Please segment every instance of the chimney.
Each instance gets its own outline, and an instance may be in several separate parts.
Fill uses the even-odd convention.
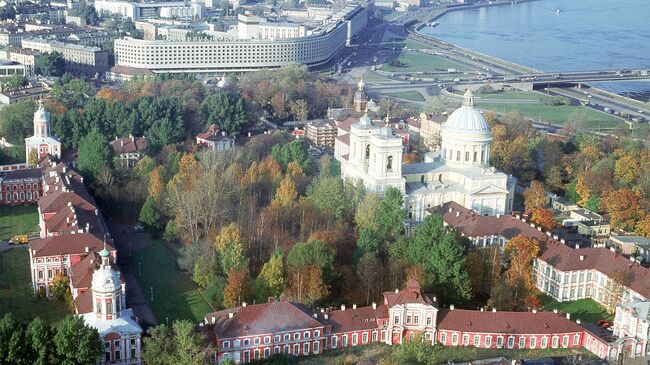
[[[532,311],[533,314],[536,314],[537,312],[537,310],[533,308]]]
[[[480,310],[482,312],[484,312],[485,308],[483,307],[481,307]]]
[[[251,132],[247,132],[249,133],[247,135],[249,139],[251,136]]]
[[[501,214],[497,214],[496,216],[497,218],[501,218]]]
[[[214,315],[211,319],[211,323],[214,324],[216,323],[216,318]]]
[[[376,302],[372,302],[372,307],[373,309],[377,309],[377,303]]]
[[[356,310],[357,309],[357,305],[355,304],[353,304],[353,309]]]
[[[492,308],[492,312],[495,313],[497,312],[497,309],[496,308]]]
[[[340,311],[345,311],[346,307],[345,304],[341,304],[340,309],[342,310]]]
[[[323,313],[325,312],[325,309],[324,308],[320,308],[320,312]]]
[[[124,145],[124,140],[120,140],[120,146],[123,147]]]
[[[433,302],[437,302],[437,298],[435,295],[433,298]]]
[[[88,232],[89,232],[89,227],[90,229],[89,223],[87,222],[85,227],[85,231]]]
[[[552,235],[553,234],[549,231],[546,232],[546,233],[548,237],[551,237]]]
[[[85,252],[88,253],[89,252],[89,248],[87,245],[85,248]]]
[[[566,313],[566,319],[570,319],[570,313]]]
[[[552,311],[556,314],[558,314],[558,310],[556,309],[555,309]]]
[[[630,261],[635,262],[635,258],[631,256],[630,259]]]
[[[234,314],[233,312],[229,312],[228,314],[228,318],[233,318]]]
[[[222,136],[226,137],[224,136],[226,136],[226,132],[224,131],[222,131]]]
[[[395,291],[395,293],[399,293],[399,289],[396,288]]]
[[[563,245],[564,244],[566,243],[566,240],[563,238],[561,238],[560,241]]]
[[[456,212],[456,217],[459,217],[460,216],[460,212]]]
[[[616,252],[615,248],[614,247],[610,247],[610,251],[612,252]]]
[[[132,142],[134,142],[134,136],[131,134],[129,135]]]
[[[313,313],[313,318],[317,319],[318,315],[317,313]]]
[[[580,245],[579,244],[575,244],[575,249],[579,249],[580,247]]]
[[[579,324],[581,324],[581,320],[580,319],[576,319],[576,323]]]
[[[584,261],[585,256],[584,255],[580,255],[579,257],[580,261]]]
[[[520,214],[516,214],[516,218],[519,219],[521,218]]]
[[[454,304],[451,304],[449,308],[451,308],[449,309],[453,311],[455,308]]]
[[[327,313],[324,314],[324,319],[328,320],[327,319],[329,318],[329,314]]]
[[[537,230],[541,232],[542,231],[542,227],[540,225],[539,227],[538,225]]]
[[[453,210],[453,208],[450,207],[449,210],[450,214]]]
[[[242,307],[247,307],[247,302],[243,301],[245,302],[242,302]]]
[[[535,228],[535,224],[534,223],[530,223],[530,227]]]

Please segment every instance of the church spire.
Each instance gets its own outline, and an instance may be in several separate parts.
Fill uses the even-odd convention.
[[[104,244],[103,250],[99,252],[102,262],[102,266],[109,266],[109,259],[110,253],[107,249],[107,245],[106,243],[107,237],[106,233],[104,236],[104,240],[103,244]]]
[[[472,90],[468,88],[465,92],[463,106],[472,107],[473,109],[474,105],[474,98]]]

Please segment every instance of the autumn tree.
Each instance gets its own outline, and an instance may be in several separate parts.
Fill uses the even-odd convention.
[[[638,177],[640,172],[642,171],[638,158],[631,153],[626,153],[617,160],[615,164],[615,175],[616,179],[620,181],[623,185],[629,186],[636,181]]]
[[[377,231],[379,228],[379,209],[381,202],[380,196],[376,194],[366,194],[363,200],[357,207],[355,215],[356,230],[360,231],[365,228]]]
[[[149,182],[148,191],[150,196],[156,201],[158,200],[164,190],[164,166],[159,166],[152,170],[149,176]]]
[[[524,204],[527,209],[531,210],[535,209],[542,208],[546,205],[546,190],[543,182],[536,180],[532,180],[529,187],[524,192]]]
[[[606,305],[607,310],[611,313],[615,313],[617,305],[622,301],[624,292],[629,285],[631,280],[629,272],[624,271],[620,270],[617,270],[610,273],[609,278],[607,282],[607,288],[609,292],[606,295]]]
[[[266,294],[277,297],[281,294],[285,287],[283,256],[279,250],[276,250],[269,260],[263,265],[257,280]]]
[[[551,230],[555,225],[553,213],[548,209],[544,209],[538,208],[532,210],[532,215],[531,222],[541,227],[546,231]]]
[[[650,238],[650,214],[648,214],[645,218],[637,224],[637,233],[641,235],[643,235],[648,238]]]
[[[511,291],[513,305],[513,309],[524,309],[523,307],[527,298],[534,293],[535,287],[535,283],[532,274],[532,262],[538,256],[540,249],[538,242],[534,239],[519,235],[509,240],[505,245],[504,249],[509,258],[509,266],[504,275],[504,283]]]
[[[275,197],[271,203],[272,206],[285,209],[289,209],[296,203],[298,195],[296,188],[296,184],[288,173],[281,181],[279,186],[276,191]]]
[[[634,231],[637,221],[643,217],[643,211],[639,203],[639,198],[635,193],[628,189],[621,189],[604,194],[600,204],[609,215],[612,226],[623,230]]]
[[[248,261],[246,257],[244,243],[239,230],[236,224],[232,223],[227,226],[223,227],[215,239],[214,244],[220,259],[220,266],[223,272],[229,274],[231,271],[246,268]]]
[[[368,251],[361,256],[357,263],[356,272],[358,277],[364,288],[366,304],[369,304],[371,295],[372,289],[377,287],[378,271],[381,265],[376,253]]]
[[[311,241],[295,244],[287,256],[287,263],[289,270],[290,280],[290,290],[298,301],[305,303],[318,301],[328,294],[327,286],[324,279],[333,269],[333,254],[330,248],[321,241],[315,240],[309,240]]]
[[[224,290],[223,305],[227,308],[232,308],[238,306],[248,298],[250,289],[250,277],[247,269],[231,269],[228,274],[227,284]]]

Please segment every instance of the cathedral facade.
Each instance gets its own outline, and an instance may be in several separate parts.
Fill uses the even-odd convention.
[[[463,105],[451,114],[440,130],[441,148],[435,152],[428,153],[423,163],[402,164],[403,144],[402,138],[395,136],[389,124],[379,127],[366,115],[362,116],[357,123],[351,126],[349,134],[349,154],[337,156],[341,164],[342,177],[356,183],[363,183],[368,191],[382,194],[390,187],[398,188],[404,195],[409,219],[416,221],[423,221],[427,209],[452,200],[483,215],[496,215],[505,214],[511,211],[514,194],[515,179],[497,170],[489,165],[491,135],[491,129],[481,114],[474,106],[474,97],[469,89],[465,94]],[[338,137],[336,143],[340,143],[342,139]]]
[[[35,152],[36,162],[42,158],[48,155],[58,159],[61,155],[61,142],[51,135],[50,124],[50,113],[45,110],[41,101],[39,101],[39,106],[37,111],[35,112],[33,121],[34,127],[34,135],[25,139],[26,153],[25,161],[29,164],[34,163],[34,161],[30,161],[30,155]]]

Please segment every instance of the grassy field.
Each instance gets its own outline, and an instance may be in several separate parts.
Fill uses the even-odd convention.
[[[392,93],[386,94],[386,95],[406,100],[415,101],[425,101],[424,97],[418,92],[416,91],[408,91],[404,92]]]
[[[489,93],[476,93],[477,98],[478,102],[480,99],[511,100],[533,100],[538,101],[546,96],[542,93],[531,91],[503,91],[505,92]]]
[[[495,111],[501,113],[509,112],[513,111],[521,113],[524,117],[549,121],[560,124],[566,124],[569,117],[572,113],[577,111],[585,113],[587,121],[586,125],[579,126],[583,128],[611,128],[626,127],[625,123],[619,119],[613,116],[595,111],[583,106],[551,106],[540,103],[483,103],[479,98],[476,102],[479,109]]]
[[[538,297],[542,303],[545,310],[552,310],[557,309],[564,313],[570,313],[573,319],[580,319],[585,322],[594,323],[602,319],[609,320],[613,320],[613,316],[607,312],[605,308],[593,300],[589,299],[583,299],[574,301],[562,302],[561,303],[546,295],[540,294]]]
[[[443,69],[454,68],[460,71],[466,70],[466,68],[460,65],[438,56],[412,51],[403,51],[397,59],[404,65],[398,67],[392,66],[387,63],[382,67],[382,71],[406,73],[430,71],[434,71],[437,69]]]
[[[56,323],[70,313],[66,304],[62,302],[57,302],[43,299],[39,300],[32,295],[31,278],[30,274],[29,257],[27,250],[16,248],[4,252],[0,252],[0,259],[2,263],[0,271],[0,317],[6,313],[11,312],[19,319],[25,321],[29,321],[36,317],[39,317],[44,320],[51,323]]]
[[[0,206],[0,240],[10,240],[14,235],[21,234],[25,234],[38,231],[38,211],[36,206]]]
[[[135,272],[137,278],[138,262],[139,260],[141,275],[138,279],[141,287],[156,317],[160,323],[165,323],[168,317],[170,322],[176,319],[188,319],[196,323],[202,321],[205,314],[213,310],[198,292],[195,284],[178,269],[175,258],[162,242],[157,241],[154,245],[136,253],[130,258],[130,263]],[[153,286],[153,301],[151,303],[150,290]]]

